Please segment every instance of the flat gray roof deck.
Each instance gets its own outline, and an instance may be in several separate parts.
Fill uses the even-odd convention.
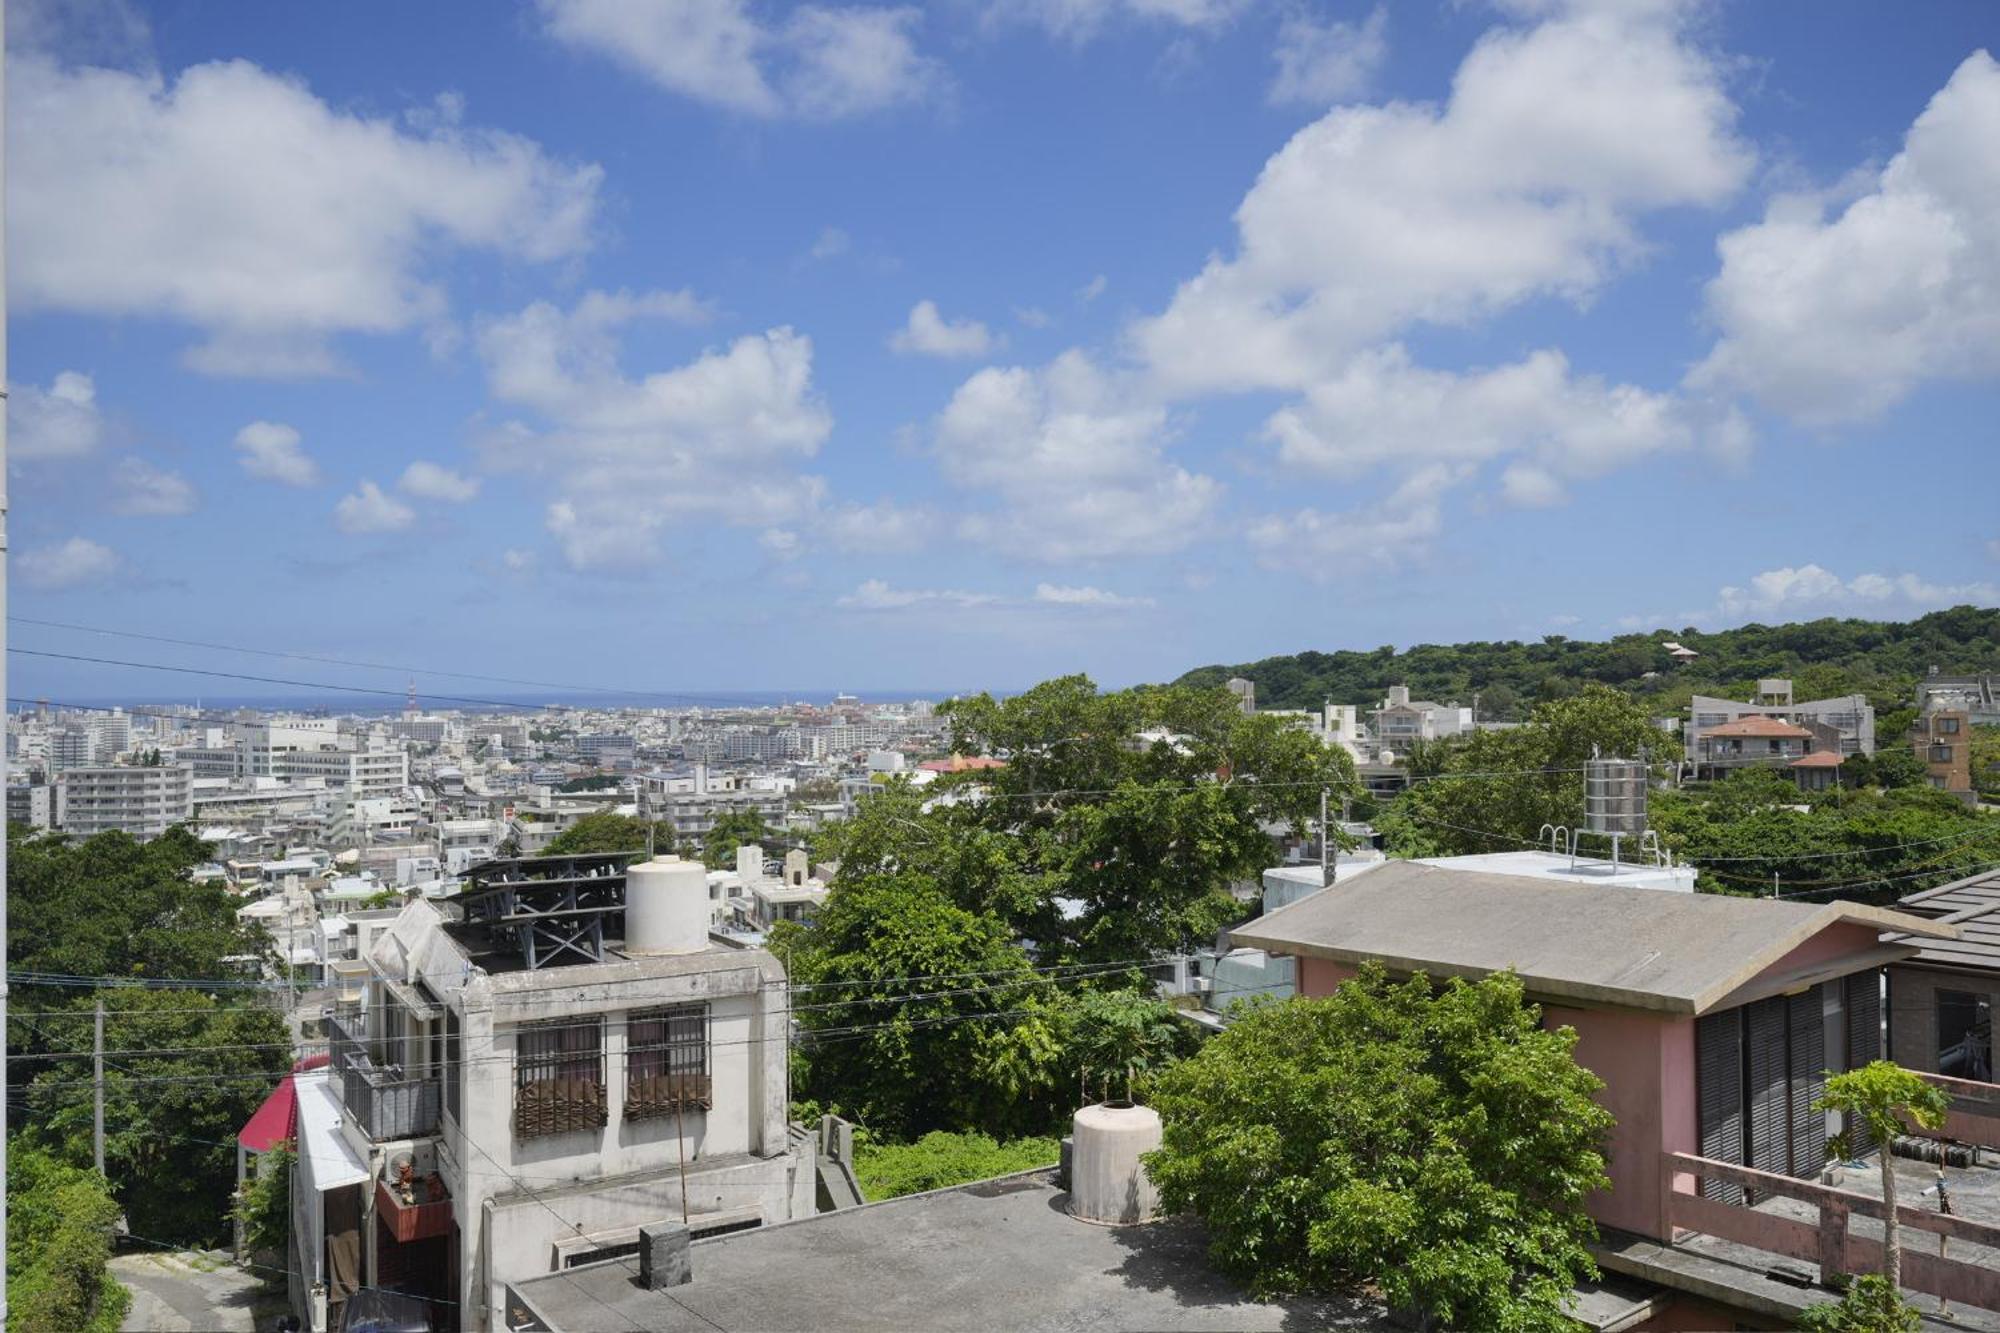
[[[1257,1302],[1211,1269],[1200,1224],[1179,1218],[1133,1227],[1100,1227],[1070,1218],[1051,1170],[893,1200],[796,1222],[695,1242],[691,1283],[654,1292],[638,1286],[636,1257],[539,1277],[514,1286],[561,1333],[628,1333],[632,1330],[804,1333],[808,1330],[933,1330],[943,1333],[988,1333],[992,1330],[1216,1330],[1222,1333],[1278,1333],[1314,1329],[1395,1329],[1376,1303],[1339,1298]]]

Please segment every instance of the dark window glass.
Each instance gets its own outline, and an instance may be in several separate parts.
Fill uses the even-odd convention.
[[[444,1051],[442,1075],[443,1085],[443,1099],[445,1110],[456,1120],[460,1119],[461,1061],[461,1021],[457,1010],[447,1009],[444,1022]]]
[[[1937,1070],[1942,1075],[1990,1083],[1993,1078],[1993,1035],[1990,997],[1974,993],[1940,990],[1936,992],[1937,1033]]]

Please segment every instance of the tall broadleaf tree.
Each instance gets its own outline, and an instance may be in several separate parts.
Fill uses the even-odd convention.
[[[1545,1030],[1511,974],[1435,987],[1421,975],[1399,984],[1372,965],[1327,998],[1253,1003],[1229,1028],[1155,1080],[1152,1101],[1164,1120],[1164,1143],[1146,1162],[1166,1208],[1196,1212],[1207,1223],[1214,1263],[1261,1295],[1374,1289],[1425,1327],[1547,1333],[1574,1328],[1565,1310],[1576,1282],[1596,1271],[1586,1247],[1595,1234],[1583,1203],[1607,1184],[1604,1152],[1612,1118],[1594,1099],[1600,1081],[1574,1063],[1574,1032]]]

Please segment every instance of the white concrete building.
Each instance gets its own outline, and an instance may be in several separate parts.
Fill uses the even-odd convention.
[[[142,839],[158,836],[175,824],[187,822],[193,817],[193,785],[191,769],[178,764],[154,766],[106,766],[68,769],[59,775],[55,818],[61,830],[83,838],[104,831],[120,830]]]
[[[401,749],[344,750],[340,749],[301,750],[273,754],[269,761],[273,776],[296,783],[318,782],[331,789],[340,789],[358,800],[395,796],[410,785],[408,755]]]
[[[627,939],[607,941],[601,955],[529,968],[511,927],[451,921],[425,901],[411,903],[369,948],[365,1006],[328,1023],[333,1057],[327,1082],[339,1114],[300,1116],[300,1243],[295,1254],[309,1329],[338,1328],[341,1303],[359,1286],[400,1284],[434,1300],[457,1301],[461,1329],[505,1329],[507,1284],[634,1251],[640,1227],[688,1216],[697,1236],[787,1221],[814,1213],[817,1158],[812,1135],[793,1136],[787,1124],[786,1052],[788,1013],[783,969],[772,955],[709,942],[706,877],[699,864],[665,856],[635,870],[623,914]],[[339,1236],[354,1237],[352,1268],[335,1248]]]
[[[1398,753],[1415,741],[1430,741],[1469,732],[1474,728],[1472,708],[1411,699],[1407,685],[1396,685],[1389,688],[1387,699],[1372,713],[1374,738],[1382,745]]]
[[[48,783],[8,783],[6,814],[7,822],[25,824],[37,829],[49,829],[55,826],[55,788]]]

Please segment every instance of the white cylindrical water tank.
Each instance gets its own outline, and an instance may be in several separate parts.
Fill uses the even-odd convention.
[[[1069,1212],[1082,1220],[1113,1225],[1149,1221],[1157,1214],[1158,1196],[1146,1173],[1140,1156],[1162,1145],[1161,1117],[1152,1108],[1120,1103],[1106,1103],[1083,1108],[1074,1115]]]
[[[710,913],[706,870],[702,863],[665,854],[626,869],[625,953],[639,955],[695,952],[707,948]]]

